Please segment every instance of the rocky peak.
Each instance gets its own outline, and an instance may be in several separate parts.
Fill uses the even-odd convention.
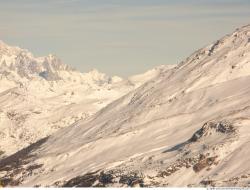
[[[39,58],[34,57],[32,53],[31,53],[27,50],[22,49],[18,47],[13,47],[8,45],[1,41],[0,42],[0,70],[10,71],[15,72],[21,77],[27,78],[29,79],[38,76],[43,78],[47,80],[57,80],[61,79],[61,78],[58,73],[58,72],[63,71],[73,71],[73,69],[69,66],[63,63],[62,62],[59,58],[54,55],[51,54],[47,56],[43,57],[37,57]]]

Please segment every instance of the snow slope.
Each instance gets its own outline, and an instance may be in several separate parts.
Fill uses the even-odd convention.
[[[151,80],[108,105],[86,120],[80,120],[69,126],[7,158],[0,161],[0,170],[6,185],[15,186],[63,186],[67,187],[78,186],[186,186],[248,186],[250,181],[250,151],[248,147],[250,140],[250,86],[250,25],[247,25],[226,36],[212,44],[197,51],[181,63],[172,69],[164,71]]]
[[[137,87],[147,80],[152,78],[164,70],[156,70],[142,77],[138,80],[123,79],[117,76],[111,77],[94,69],[87,73],[81,73],[71,68],[60,61],[60,59],[53,55],[36,58],[27,50],[16,47],[12,47],[0,41],[0,140],[0,151],[4,152],[1,156],[8,155],[15,152],[40,139],[52,134],[59,129],[70,125],[79,120],[84,120],[97,111],[111,102]],[[170,66],[166,66],[166,70]]]

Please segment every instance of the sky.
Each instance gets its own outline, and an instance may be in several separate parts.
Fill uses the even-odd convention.
[[[250,0],[139,0],[0,0],[0,40],[10,45],[18,46],[22,48],[30,50],[35,56],[44,56],[50,54],[54,54],[61,58],[63,62],[83,72],[87,72],[93,68],[111,75],[118,75],[124,77],[135,74],[144,72],[158,65],[178,63],[191,54],[192,52],[213,42],[227,34],[233,32],[236,28],[250,23]]]

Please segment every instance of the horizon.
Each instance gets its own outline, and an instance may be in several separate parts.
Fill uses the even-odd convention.
[[[123,77],[127,77],[135,74],[142,73],[159,65],[170,64],[177,64],[185,58],[189,56],[192,52],[213,42],[223,36],[232,32],[237,28],[249,24],[250,8],[250,2],[243,0],[237,1],[227,0],[214,1],[203,0],[198,3],[194,0],[184,1],[180,0],[176,1],[148,0],[137,2],[130,0],[123,1],[107,0],[94,0],[90,1],[86,0],[46,0],[42,2],[29,0],[18,1],[16,0],[7,1],[0,0],[0,40],[9,45],[18,47],[29,50],[35,57],[45,56],[49,54],[54,54],[60,58],[64,63],[82,72],[87,72],[93,69],[112,75],[117,75]]]

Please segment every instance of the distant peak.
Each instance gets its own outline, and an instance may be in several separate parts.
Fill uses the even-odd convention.
[[[31,78],[38,75],[46,79],[53,80],[57,80],[62,78],[60,77],[58,72],[61,71],[72,71],[75,69],[73,69],[69,66],[63,63],[57,56],[53,54],[49,54],[48,56],[40,57],[34,57],[32,53],[26,49],[22,49],[18,47],[8,45],[2,41],[0,41],[0,67],[1,65],[5,66],[5,68],[17,73],[19,76],[30,79]]]
[[[101,72],[97,69],[93,68],[95,69],[91,69],[87,74],[88,74],[94,77],[99,77],[97,78],[102,77],[106,77],[106,74]]]
[[[50,62],[51,64],[55,63],[59,64],[63,64],[60,58],[53,54],[50,54],[42,58],[45,59],[43,60]]]
[[[54,54],[48,54],[47,58],[52,59],[58,59],[58,57]]]

